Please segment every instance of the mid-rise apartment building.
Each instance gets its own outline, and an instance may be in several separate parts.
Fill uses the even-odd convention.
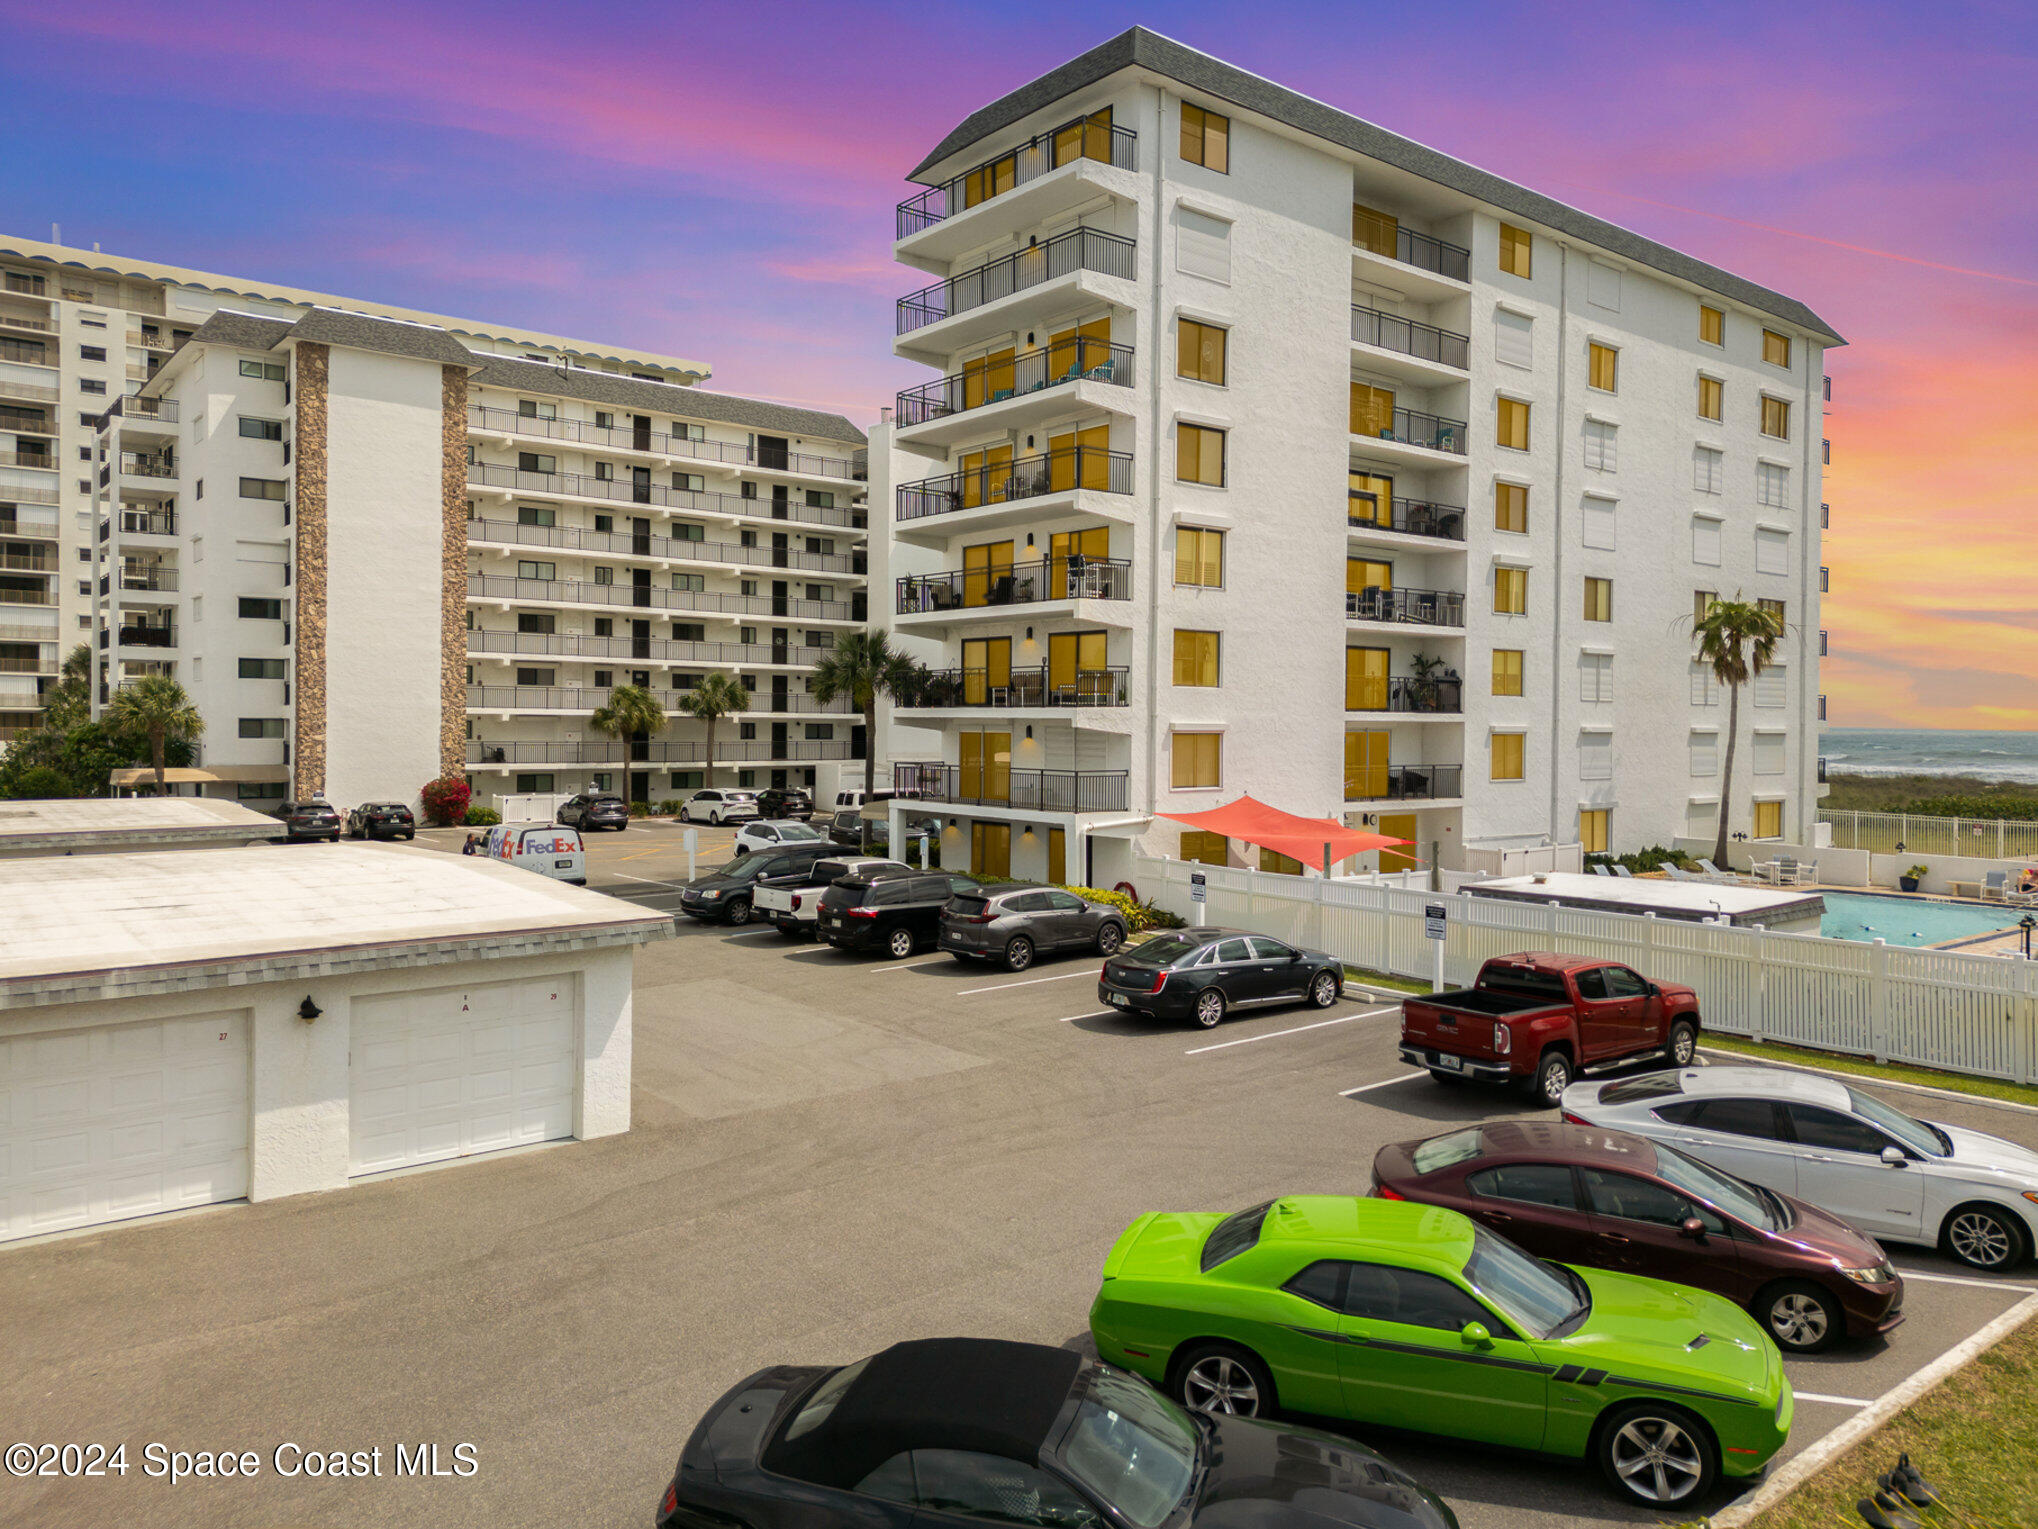
[[[41,699],[71,647],[91,639],[95,598],[92,453],[99,420],[114,403],[145,384],[208,317],[223,309],[293,318],[321,306],[435,325],[484,358],[527,356],[606,375],[690,385],[708,377],[704,363],[646,351],[622,350],[529,330],[487,324],[37,240],[0,235],[0,745],[41,720]],[[176,509],[163,472],[166,437],[136,434],[135,466],[121,499],[137,517],[166,524]]]
[[[845,418],[537,357],[478,352],[442,325],[316,307],[284,318],[222,310],[200,323],[147,381],[104,411],[94,445],[90,576],[102,705],[121,682],[151,670],[176,675],[204,714],[207,790],[259,805],[318,791],[337,803],[414,798],[434,776],[465,774],[480,799],[604,788],[655,801],[707,784],[828,784],[863,748],[861,719],[809,696],[806,679],[840,632],[864,623],[863,435]],[[592,731],[591,716],[621,684],[651,688],[671,719],[657,734],[613,738]],[[720,722],[710,762],[704,724],[679,712],[686,692],[717,670],[749,687],[748,708]]]
[[[895,351],[936,376],[898,395],[894,422],[872,438],[879,483],[881,606],[898,643],[938,672],[928,693],[889,712],[884,743],[896,777],[941,813],[948,864],[1111,884],[1131,844],[1202,859],[1225,848],[1150,815],[1199,811],[1247,792],[1287,810],[1378,826],[1450,865],[1463,848],[1561,844],[1620,850],[1714,830],[1726,702],[1694,657],[1691,618],[1714,596],[1771,602],[1787,622],[1780,663],[1743,696],[1732,827],[1765,838],[1805,832],[1814,806],[1823,353],[1841,339],[1803,304],[1138,28],[971,114],[911,172],[927,189],[898,207],[895,255],[932,282],[896,303]]]

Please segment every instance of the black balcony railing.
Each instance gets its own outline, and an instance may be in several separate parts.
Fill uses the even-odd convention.
[[[1459,455],[1466,455],[1469,428],[1466,423],[1419,411],[1397,408],[1393,412],[1392,427],[1378,429],[1377,438]]]
[[[119,573],[119,589],[132,592],[153,591],[174,591],[178,589],[178,570],[171,566],[126,564]]]
[[[1137,169],[1137,134],[1096,117],[1077,119],[1016,149],[897,205],[896,237],[901,240],[1063,166],[1086,158],[1129,170]]]
[[[175,424],[179,422],[179,406],[176,400],[155,398],[144,399],[128,393],[115,400],[99,418],[97,427],[104,430],[112,421],[122,420],[139,425]]]
[[[1070,599],[1129,600],[1131,593],[1131,564],[1126,560],[1071,556],[1005,567],[900,577],[896,582],[896,612],[906,614],[1027,604]]]
[[[1346,593],[1346,619],[1407,624],[1460,627],[1464,626],[1464,597],[1463,593],[1420,589],[1370,587]]]
[[[814,553],[789,546],[785,548],[687,540],[626,532],[600,532],[569,526],[540,526],[493,520],[470,520],[467,524],[468,541],[521,546],[541,546],[621,557],[636,556],[678,561],[688,560],[848,574],[862,571],[851,553]]]
[[[1413,676],[1389,676],[1384,679],[1361,683],[1347,693],[1347,711],[1381,711],[1426,714],[1456,714],[1462,711],[1462,680],[1455,678],[1420,678]]]
[[[1396,497],[1388,504],[1382,504],[1375,496],[1353,493],[1348,497],[1348,526],[1357,529],[1375,529],[1450,540],[1464,541],[1466,532],[1466,511],[1460,506]]]
[[[0,338],[0,360],[19,363],[54,366],[56,361],[50,354],[48,344],[39,340],[23,340],[11,338]]]
[[[1816,779],[1819,784],[1828,784],[1828,762],[1826,757],[1820,755],[1817,759],[1817,774]]]
[[[1394,765],[1384,770],[1348,774],[1345,783],[1345,800],[1428,800],[1456,798],[1461,795],[1462,765]]]
[[[1394,260],[1459,281],[1469,280],[1470,250],[1433,237],[1416,232],[1404,226],[1396,228]],[[1360,247],[1372,249],[1373,245],[1365,244]],[[1382,249],[1373,252],[1384,254]]]
[[[121,527],[124,535],[145,535],[170,536],[176,533],[176,514],[172,511],[148,511],[124,508],[121,512]],[[102,523],[101,540],[105,540],[106,523]]]
[[[490,710],[590,712],[604,704],[613,696],[613,687],[497,685],[469,685],[466,700],[469,708]],[[846,716],[852,712],[846,697],[823,705],[810,694],[788,692],[782,695],[754,691],[743,714],[806,714]],[[685,692],[674,691],[675,699]]]
[[[750,497],[705,490],[676,489],[650,483],[647,476],[609,479],[569,473],[528,471],[503,464],[477,463],[468,465],[468,483],[539,497],[573,496],[614,502],[661,506],[681,511],[690,510],[862,529],[866,514],[861,507],[818,506],[787,499]]]
[[[644,637],[541,633],[476,629],[465,633],[468,654],[502,654],[531,657],[557,657],[613,660],[624,669],[634,662],[647,664],[816,666],[833,650],[826,647],[698,641]]]
[[[977,768],[932,762],[893,764],[894,791],[927,801],[1055,812],[1124,811],[1128,804],[1128,773],[1123,771]]]
[[[171,647],[176,645],[175,625],[126,625],[119,628],[118,641],[122,646]]]
[[[1099,447],[1077,446],[962,470],[942,476],[900,485],[896,492],[896,518],[901,521],[1081,489],[1122,494],[1132,493],[1132,455]]]
[[[895,332],[902,335],[1048,281],[1083,270],[1130,280],[1136,273],[1135,241],[1094,229],[1078,228],[956,275],[897,300]]]
[[[899,702],[901,708],[988,708],[1113,707],[1126,705],[1129,669],[1125,666],[1057,671],[1051,662],[998,674],[984,668],[954,668],[927,672],[911,702]]]
[[[467,743],[466,762],[470,765],[577,764],[697,764],[705,762],[706,742],[657,739],[634,741],[565,740],[493,742],[476,738]],[[715,763],[750,763],[775,760],[806,761],[859,759],[850,739],[748,739],[717,737],[713,757]],[[733,732],[733,724],[723,723],[722,732]]]
[[[630,451],[702,461],[752,466],[764,471],[789,472],[846,479],[861,478],[854,455],[838,456],[793,451],[786,448],[701,439],[633,426],[604,426],[587,421],[538,416],[490,406],[470,407],[469,425],[482,431],[574,443],[596,449]]]
[[[897,394],[895,416],[898,426],[908,427],[1082,380],[1131,387],[1134,381],[1132,348],[1096,338],[1083,337],[1020,353],[1003,360],[974,361],[961,372]]]
[[[1468,369],[1469,337],[1393,314],[1353,304],[1351,311],[1351,337],[1354,341],[1460,369]]]
[[[862,620],[854,602],[794,598],[790,596],[726,594],[703,591],[678,591],[646,585],[589,583],[581,581],[469,574],[468,595],[514,602],[556,602],[619,606],[643,609],[719,612],[726,614],[834,621]]]
[[[144,455],[122,452],[120,459],[120,470],[124,475],[160,478],[173,478],[178,474],[174,457],[169,454]]]

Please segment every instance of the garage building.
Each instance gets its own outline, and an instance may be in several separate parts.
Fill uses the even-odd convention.
[[[440,853],[334,845],[11,859],[0,889],[0,1242],[216,1202],[341,1188],[363,1175],[563,1138],[588,1138],[626,1131],[630,1112],[632,956],[635,946],[670,933],[670,919],[511,867]]]

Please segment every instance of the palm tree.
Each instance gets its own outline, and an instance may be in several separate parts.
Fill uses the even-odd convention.
[[[1699,660],[1709,666],[1715,679],[1729,690],[1729,715],[1714,863],[1723,866],[1727,863],[1732,778],[1737,742],[1738,697],[1741,687],[1773,664],[1783,628],[1780,618],[1760,607],[1737,599],[1730,601],[1713,600],[1692,625],[1699,640]]]
[[[899,703],[911,700],[920,687],[925,668],[909,657],[891,648],[886,632],[866,630],[847,634],[818,666],[809,682],[810,691],[823,706],[844,695],[863,713],[866,733],[865,799],[875,790],[876,703],[881,694]]]
[[[107,715],[111,730],[147,741],[159,795],[166,791],[165,766],[166,746],[172,741],[191,742],[203,734],[204,721],[181,685],[168,675],[149,675],[123,685],[112,698]]]
[[[619,741],[634,742],[664,728],[667,720],[665,710],[648,688],[636,685],[626,685],[613,688],[609,700],[593,712],[589,720],[590,729]]]
[[[92,654],[89,645],[79,643],[64,657],[58,681],[43,697],[44,714],[42,725],[54,729],[67,730],[89,719],[92,670]]]
[[[706,723],[703,781],[711,786],[716,726],[723,717],[749,709],[752,703],[751,692],[729,675],[716,671],[703,676],[697,686],[681,695],[678,705],[689,714]]]

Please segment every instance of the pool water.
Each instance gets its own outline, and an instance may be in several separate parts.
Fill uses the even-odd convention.
[[[1873,895],[1825,892],[1820,933],[1826,937],[1866,942],[1879,938],[1891,945],[1927,947],[2013,928],[2017,916],[2004,907],[1957,902],[1939,902]]]

